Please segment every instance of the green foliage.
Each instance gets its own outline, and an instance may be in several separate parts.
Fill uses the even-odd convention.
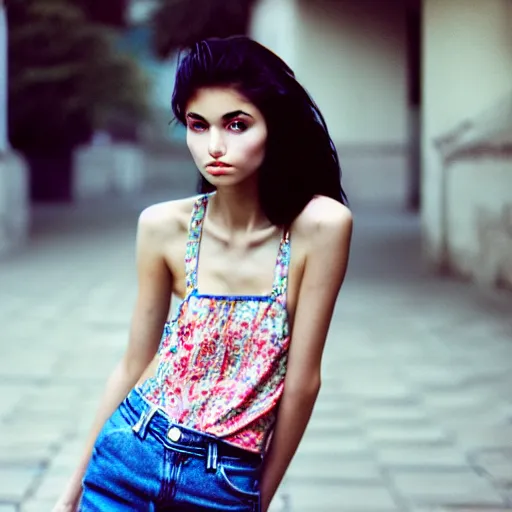
[[[179,48],[188,46],[197,41],[209,37],[224,37],[246,33],[248,26],[251,10],[255,0],[159,0],[159,4],[153,15],[152,20],[154,39],[153,44],[156,54],[163,59]]]
[[[22,151],[50,152],[60,146],[74,145],[88,137],[92,129],[105,126],[113,116],[121,115],[136,122],[147,114],[146,81],[135,62],[114,50],[115,32],[105,27],[91,22],[72,0],[11,0],[8,5],[9,49],[9,131],[12,145]]]

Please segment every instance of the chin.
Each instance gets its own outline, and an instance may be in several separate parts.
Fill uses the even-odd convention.
[[[214,176],[206,172],[200,172],[201,176],[211,185],[217,188],[231,187],[238,186],[245,186],[252,187],[255,180],[256,182],[257,172],[252,172],[247,174],[241,175],[241,173],[234,173],[227,175]]]
[[[225,184],[230,185],[237,184],[244,181],[243,179],[241,180],[239,176],[235,175],[223,175],[215,176],[208,173],[201,173],[204,179],[213,185],[217,186]]]

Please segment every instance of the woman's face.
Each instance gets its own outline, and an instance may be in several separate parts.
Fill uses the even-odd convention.
[[[188,102],[186,110],[187,134],[187,144],[197,167],[206,180],[216,187],[237,185],[250,178],[254,178],[264,159],[267,136],[267,128],[265,120],[261,112],[243,96],[234,89],[227,87],[209,87],[199,89]]]

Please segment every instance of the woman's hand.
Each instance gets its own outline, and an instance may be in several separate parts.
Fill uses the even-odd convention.
[[[54,507],[51,512],[77,512],[77,507],[70,504],[58,502]]]
[[[78,507],[80,496],[76,498],[70,498],[65,495],[58,499],[57,503],[53,506],[52,512],[78,512]]]

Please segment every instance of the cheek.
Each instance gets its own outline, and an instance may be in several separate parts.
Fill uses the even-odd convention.
[[[192,156],[195,160],[201,156],[202,151],[204,151],[203,146],[204,144],[201,138],[196,135],[198,134],[190,134],[190,132],[187,132],[186,141],[189,150]]]
[[[193,136],[191,136],[189,131],[187,131],[186,134],[186,143],[188,147],[188,148],[193,155],[194,152],[194,140]]]
[[[251,163],[254,163],[258,165],[263,161],[265,153],[266,145],[266,136],[263,134],[260,134],[249,137],[238,145],[238,152],[241,153],[241,156],[246,159],[251,160]]]

